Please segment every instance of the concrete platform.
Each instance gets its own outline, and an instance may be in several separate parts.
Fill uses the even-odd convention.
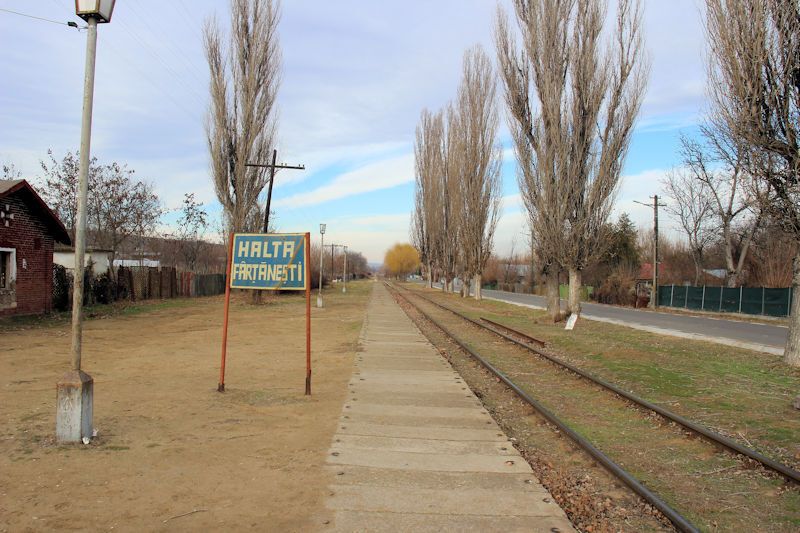
[[[566,516],[534,476],[529,466],[459,376],[424,337],[396,303],[382,284],[376,284],[370,301],[359,354],[338,429],[328,455],[328,467],[336,477],[326,504],[334,513],[334,519],[324,530],[345,531],[492,531],[561,532],[574,531]]]

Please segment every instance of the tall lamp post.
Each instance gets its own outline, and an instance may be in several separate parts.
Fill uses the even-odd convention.
[[[321,242],[320,251],[320,261],[319,284],[317,300],[317,307],[322,309],[323,305],[322,291],[323,281],[323,268],[324,246],[324,236],[326,228],[326,224],[322,223],[320,225]]]
[[[71,348],[71,370],[63,376],[57,387],[56,439],[61,442],[87,442],[92,437],[93,399],[93,379],[81,369],[83,291],[84,287],[84,261],[86,245],[86,230],[89,164],[97,35],[97,24],[110,22],[116,0],[75,0],[76,14],[87,22],[88,26],[86,54],[80,153],[79,182],[75,243],[75,259]]]

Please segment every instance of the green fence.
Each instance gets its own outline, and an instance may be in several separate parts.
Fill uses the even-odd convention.
[[[792,300],[792,292],[790,288],[751,288],[741,287],[737,288],[702,286],[667,285],[659,287],[658,302],[660,306],[717,312],[728,312],[758,315],[779,316],[789,316]]]

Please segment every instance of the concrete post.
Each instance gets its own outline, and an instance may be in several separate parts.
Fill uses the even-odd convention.
[[[93,392],[93,379],[81,370],[82,334],[82,316],[84,281],[84,260],[86,244],[86,230],[91,131],[97,34],[97,20],[89,17],[88,24],[80,155],[79,183],[75,245],[75,257],[71,352],[72,370],[63,376],[57,386],[56,438],[61,442],[79,442],[84,438],[92,438]]]

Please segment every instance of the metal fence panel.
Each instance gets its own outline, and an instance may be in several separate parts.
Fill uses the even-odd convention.
[[[659,305],[666,307],[686,308],[714,312],[729,312],[758,315],[779,316],[788,316],[791,310],[792,296],[792,288],[748,288],[708,287],[668,285],[658,287]]]
[[[672,290],[673,286],[669,285],[667,286],[659,286],[658,295],[658,301],[660,305],[671,306],[671,302]]]
[[[791,289],[775,288],[764,288],[764,314],[772,316],[788,316],[790,311]]]
[[[685,286],[674,286],[672,297],[672,307],[686,307],[687,287]]]
[[[686,300],[686,307],[689,309],[698,310],[702,310],[703,306],[704,294],[704,287],[687,286],[686,289],[687,293]]]
[[[718,312],[721,310],[722,294],[722,287],[705,287],[705,296],[703,306],[703,311]]]
[[[762,314],[762,299],[764,292],[762,288],[741,288],[741,297],[740,312],[747,314]]]
[[[725,312],[739,312],[740,288],[734,288],[722,287],[722,303],[720,311]]]

